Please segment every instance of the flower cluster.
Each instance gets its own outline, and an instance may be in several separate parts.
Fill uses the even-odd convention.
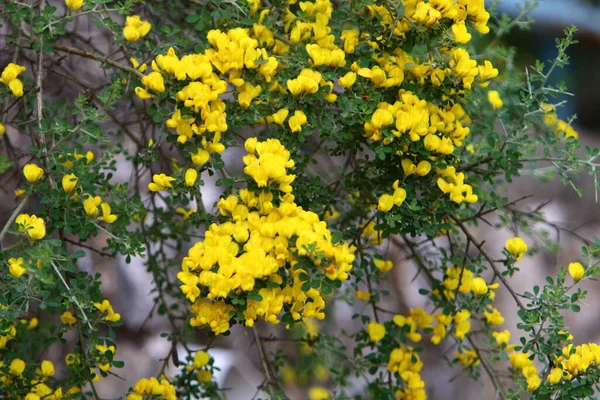
[[[33,240],[39,240],[43,238],[46,234],[46,229],[44,220],[34,215],[23,214],[19,214],[15,220],[18,227],[18,231],[25,234],[28,237]]]
[[[101,303],[93,303],[94,307],[101,313],[106,313],[106,316],[103,318],[107,321],[113,322],[117,322],[119,321],[121,317],[119,313],[115,313],[112,306],[109,301],[106,299]]]
[[[556,106],[549,104],[542,104],[542,110],[544,111],[543,120],[546,125],[554,130],[557,135],[563,135],[567,138],[571,138],[578,139],[579,135],[577,131],[572,127],[570,123],[565,121],[558,118],[556,114]]]
[[[116,221],[118,217],[114,214],[112,214],[111,206],[107,203],[102,201],[101,196],[93,196],[89,194],[85,194],[83,202],[83,206],[86,213],[88,217],[93,217],[98,216],[98,217],[98,220],[103,221],[107,223],[112,223]],[[73,177],[69,177],[69,182],[65,187],[65,183],[63,180],[63,185],[65,192],[70,193],[68,190],[72,185],[76,185],[76,181],[73,181]],[[103,215],[99,216],[99,212],[101,210]]]
[[[175,388],[165,377],[159,381],[155,376],[150,378],[143,378],[137,381],[133,388],[133,392],[127,395],[127,400],[141,400],[148,396],[159,399],[169,400],[173,400],[177,399]]]
[[[387,366],[388,371],[398,374],[402,381],[404,388],[397,391],[396,396],[401,399],[426,399],[425,384],[422,379],[420,374],[423,364],[417,352],[411,347],[400,346],[394,349],[390,354]]]
[[[305,318],[324,318],[325,301],[320,290],[325,283],[306,285],[311,277],[321,276],[328,281],[339,281],[347,279],[354,257],[350,248],[344,244],[333,244],[330,231],[315,213],[304,210],[295,204],[291,184],[295,178],[286,171],[295,164],[289,158],[289,153],[275,138],[260,142],[253,138],[246,140],[246,149],[251,153],[244,157],[246,165],[245,171],[259,188],[255,191],[244,189],[219,201],[218,205],[221,215],[227,218],[226,222],[209,226],[204,240],[195,244],[184,259],[178,277],[183,283],[181,290],[193,304],[191,309],[195,316],[190,322],[193,326],[209,326],[216,334],[228,331],[234,310],[241,311],[246,325],[251,327],[258,318],[275,324],[279,322],[278,315],[285,310],[296,322]],[[241,296],[248,299],[245,303],[236,301]]]
[[[197,371],[196,378],[198,382],[202,383],[206,383],[212,381],[212,373],[209,367],[210,355],[206,351],[198,350],[194,355],[192,362],[192,364],[185,367],[189,371]]]
[[[592,366],[600,366],[600,345],[593,343],[590,343],[577,346],[570,344],[563,348],[562,355],[557,358],[554,362],[554,366],[546,380],[552,384],[557,384],[562,380],[571,380],[584,373]]]
[[[530,391],[534,391],[540,386],[541,382],[541,378],[539,377],[537,368],[528,354],[514,352],[509,355],[510,362],[513,367],[519,371],[526,378],[527,384],[527,389]]]
[[[19,387],[27,392],[24,398],[27,400],[38,400],[42,399],[55,400],[59,400],[73,396],[79,392],[79,388],[75,387],[63,391],[61,387],[54,389],[46,383],[55,376],[55,366],[50,360],[43,360],[33,368],[33,365],[29,365],[23,360],[19,358],[13,358],[9,364],[7,359],[7,365],[4,361],[0,361],[0,385]]]

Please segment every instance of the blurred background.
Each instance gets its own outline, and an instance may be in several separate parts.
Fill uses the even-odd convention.
[[[506,36],[503,44],[518,47],[518,63],[523,68],[534,63],[536,59],[547,60],[556,57],[555,38],[561,36],[564,28],[574,24],[579,27],[578,44],[570,48],[571,64],[554,76],[555,81],[564,80],[573,96],[567,106],[558,109],[559,118],[566,120],[572,114],[579,116],[574,124],[582,144],[600,148],[600,0],[545,0],[531,15],[537,21],[529,31],[516,29]],[[152,276],[146,272],[142,259],[135,260],[130,264],[89,252],[81,264],[90,273],[100,272],[103,277],[103,289],[116,311],[121,313],[123,325],[117,332],[118,344],[117,359],[125,361],[127,367],[117,372],[120,377],[110,376],[97,383],[98,393],[105,399],[120,398],[137,379],[156,375],[171,349],[171,343],[159,335],[172,329],[168,321],[156,315],[148,319],[154,303],[150,291],[153,287]],[[545,202],[550,201],[543,209],[551,225],[543,226],[560,245],[558,253],[541,252],[520,262],[521,271],[514,281],[516,291],[522,292],[543,281],[543,277],[578,258],[583,243],[580,237],[600,236],[599,216],[600,206],[595,202],[592,176],[582,176],[579,182],[586,195],[583,199],[557,181],[540,184],[531,175],[526,173],[509,188],[509,198],[514,199],[533,194],[531,198],[515,207],[521,210],[530,210]],[[252,337],[236,326],[230,337],[219,337],[213,343],[210,352],[221,370],[215,377],[230,400],[249,399],[257,394],[257,387],[264,381]],[[436,347],[427,348],[422,358],[425,365],[423,375],[430,399],[494,399],[493,387],[484,375],[479,382],[468,379],[458,368],[450,369],[439,355],[453,356],[456,347],[448,342]],[[406,312],[413,307],[429,307],[417,290],[424,283],[414,279],[416,267],[404,259],[405,254],[393,245],[381,247],[387,258],[394,261],[389,287],[391,295],[381,307],[398,312]],[[576,343],[600,342],[600,309],[588,306],[579,314],[570,315],[567,321]],[[306,399],[306,389],[311,386],[327,387],[330,382],[326,372],[317,366],[309,371],[295,371],[284,369],[288,395],[294,399]],[[337,304],[328,310],[328,320],[320,323],[319,330],[355,332],[356,328],[351,318],[354,311],[350,306]],[[81,89],[75,83],[65,81],[60,69],[50,75],[47,95],[74,100]],[[79,58],[69,58],[61,67],[74,69],[75,61],[85,83],[105,73],[95,62]],[[498,294],[498,307],[506,318],[505,327],[517,338],[515,306],[507,294],[500,290]],[[14,187],[5,185],[0,196],[0,224],[14,207]],[[77,21],[77,32],[91,32],[89,40],[102,48],[107,42],[91,22]],[[525,2],[518,0],[505,0],[496,4],[499,11],[511,17],[517,16]],[[204,197],[206,209],[210,210],[218,197],[213,178],[202,176],[207,185]],[[499,243],[511,236],[509,232],[500,233],[482,227],[477,233],[482,240]],[[589,290],[588,305],[600,303],[600,284],[590,283],[585,286]],[[262,336],[283,336],[278,327],[261,325]],[[131,177],[124,159],[115,181],[128,181]],[[267,351],[275,351],[279,347],[292,347],[296,343],[266,342]],[[63,359],[66,352],[63,348],[56,347],[51,350],[50,358]],[[361,395],[361,382],[351,380],[350,395]],[[143,133],[143,125],[132,121],[126,126],[134,133]],[[197,344],[190,346],[196,350],[206,345],[207,339],[199,332]],[[223,155],[226,160],[240,159],[232,148]],[[2,52],[3,45],[0,40],[0,61],[5,65],[10,56]],[[9,129],[6,135],[12,135],[15,147],[20,147],[17,138]],[[98,238],[98,248],[102,247],[103,238]],[[74,343],[77,338],[71,337],[68,342]],[[176,372],[170,362],[170,373]],[[304,356],[301,348],[297,357]],[[186,351],[180,349],[182,358]],[[99,79],[98,88],[104,83]],[[491,256],[500,256],[499,251]]]

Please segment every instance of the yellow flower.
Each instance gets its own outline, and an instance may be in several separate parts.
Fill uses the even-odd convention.
[[[204,366],[208,363],[210,359],[210,355],[205,351],[200,350],[195,353],[193,363],[194,368],[198,369]]]
[[[463,309],[458,312],[454,317],[455,329],[455,335],[459,340],[463,340],[466,335],[470,332],[471,326],[470,321],[471,313],[467,310]]]
[[[472,284],[473,288],[473,292],[478,295],[483,295],[487,293],[488,289],[486,281],[482,278],[478,277],[473,279]]]
[[[429,173],[431,169],[431,165],[428,161],[424,160],[418,163],[416,167],[416,174],[420,176],[424,176],[428,174]]]
[[[346,30],[341,32],[341,38],[344,43],[344,52],[350,54],[354,53],[356,45],[360,44],[359,43],[359,39],[360,33],[358,30],[353,29],[351,30]]]
[[[141,80],[142,84],[148,89],[157,92],[161,93],[165,91],[164,79],[161,73],[154,71],[145,76]]]
[[[151,24],[147,21],[141,20],[139,15],[127,16],[125,26],[123,32],[124,37],[130,42],[134,42],[147,35],[151,29]]]
[[[41,364],[41,368],[42,374],[45,377],[50,377],[54,375],[55,373],[55,369],[54,365],[51,361],[45,360],[43,360]]]
[[[208,162],[208,161],[210,157],[210,153],[207,151],[203,149],[199,148],[195,154],[191,154],[191,159],[194,164],[199,166],[203,165]]]
[[[112,223],[116,221],[117,217],[117,215],[111,214],[111,208],[109,204],[104,202],[103,201],[100,205],[100,206],[102,210],[102,216],[98,218],[100,220],[108,223]]]
[[[383,339],[384,335],[385,337],[386,331],[385,326],[379,323],[375,322],[370,322],[367,327],[366,330],[369,336],[369,338],[372,342],[376,343]]]
[[[285,121],[287,118],[289,114],[289,110],[285,108],[282,108],[272,115],[272,118],[273,122],[281,126]]]
[[[135,93],[140,99],[144,100],[152,98],[152,95],[145,89],[141,87],[136,87],[135,89]]]
[[[114,312],[112,306],[109,301],[106,299],[101,303],[93,303],[94,306],[102,313],[106,312],[107,314],[105,318],[105,320],[113,322],[116,322],[120,320],[120,314]]]
[[[212,372],[208,370],[199,370],[197,374],[197,378],[198,382],[203,383],[207,383],[211,381],[212,379]]]
[[[346,73],[344,76],[339,78],[338,81],[339,85],[345,88],[349,88],[354,85],[355,81],[356,83],[357,76],[355,72],[349,71],[351,72]]]
[[[43,177],[44,173],[43,169],[36,165],[37,164],[29,163],[31,164],[26,164],[23,168],[23,173],[25,177],[28,182],[33,183],[37,181]]]
[[[515,237],[507,240],[505,246],[509,253],[515,256],[516,261],[520,261],[523,257],[524,253],[528,251],[528,247],[523,239],[519,237]]]
[[[19,228],[19,232],[24,233],[29,237],[34,240],[38,240],[43,238],[46,234],[45,224],[43,219],[38,217],[34,215],[29,216],[28,214],[20,214],[15,221]]]
[[[378,204],[378,210],[384,212],[391,210],[394,205],[394,197],[391,195],[387,194],[383,194],[379,199]]]
[[[541,379],[537,374],[537,370],[536,368],[535,373],[531,374],[526,377],[527,383],[528,384],[527,389],[529,391],[534,391],[538,389],[541,383]],[[531,367],[534,368],[536,367]]]
[[[504,318],[501,314],[496,308],[492,308],[492,312],[484,311],[483,313],[485,317],[488,324],[494,326],[498,325],[502,325],[504,322]]]
[[[34,317],[32,319],[27,322],[27,320],[21,320],[24,322],[28,324],[26,328],[27,330],[31,330],[36,328],[39,324],[39,322],[38,318]]]
[[[8,86],[14,96],[18,97],[22,97],[24,94],[22,81],[18,79],[14,79],[8,83]]]
[[[497,344],[501,346],[504,344],[508,344],[510,341],[510,331],[506,330],[505,330],[501,332],[493,332],[492,335],[495,339]]]
[[[471,40],[471,36],[467,31],[466,25],[464,21],[460,21],[453,24],[451,28],[452,32],[455,37],[455,42],[458,43],[463,44],[468,42]]]
[[[25,362],[22,360],[17,358],[17,359],[12,360],[10,364],[9,371],[10,374],[16,376],[21,376],[23,372],[25,369]]]
[[[553,384],[559,383],[564,374],[564,371],[560,368],[553,368],[547,378],[547,382]]]
[[[19,259],[11,258],[8,260],[9,266],[9,270],[10,274],[14,276],[15,278],[19,278],[20,277],[28,271],[22,265],[24,261],[22,257],[17,258]]]
[[[430,76],[433,86],[438,87],[442,84],[445,78],[445,74],[443,70],[439,68],[435,68],[431,73],[431,76]]]
[[[489,92],[488,90],[488,100],[489,102],[494,108],[499,109],[503,107],[503,102],[501,98],[500,97],[499,92],[494,90],[490,90]]]
[[[10,63],[4,68],[0,78],[0,82],[4,83],[5,85],[9,85],[10,82],[18,78],[21,73],[22,72],[26,71],[26,67],[17,65],[18,64]]]
[[[300,110],[296,110],[293,116],[289,118],[288,123],[289,126],[292,132],[301,132],[302,128],[302,124],[303,125],[307,123],[307,118],[304,112]]]
[[[585,274],[585,270],[581,263],[576,262],[574,263],[570,263],[568,267],[568,270],[571,277],[572,277],[575,282],[577,282],[583,278]]]
[[[370,298],[371,294],[370,292],[358,290],[356,292],[356,297],[361,300],[364,301],[368,300]]]
[[[74,11],[78,10],[82,7],[83,3],[83,0],[65,0],[65,4],[69,9]]]
[[[385,273],[392,269],[394,265],[393,265],[392,261],[384,261],[386,260],[375,259],[374,262],[375,266],[383,273]]]
[[[86,213],[89,217],[91,217],[95,215],[99,212],[98,206],[100,205],[102,201],[101,197],[97,196],[92,196],[88,194],[84,200],[83,203],[84,209]]]
[[[181,207],[177,207],[175,210],[175,212],[182,215],[183,219],[184,220],[190,219],[189,218],[190,216],[196,212],[193,209],[187,210]]]
[[[198,173],[196,169],[190,168],[186,170],[185,175],[185,185],[189,187],[195,186],[194,185],[198,177]]]
[[[309,400],[329,400],[329,393],[327,389],[322,387],[311,387],[308,392],[308,394]]]
[[[145,63],[144,62],[141,66],[139,63],[134,57],[130,57],[130,59],[129,60],[133,67],[143,73],[147,70],[147,64]]]
[[[62,186],[64,191],[68,194],[70,194],[75,188],[77,186],[78,180],[77,176],[75,174],[71,173],[72,174],[64,175],[62,178]]]
[[[70,311],[66,311],[61,315],[60,319],[63,324],[68,325],[72,325],[76,323],[78,321],[77,320]]]
[[[6,130],[4,125],[1,122],[0,124],[0,136],[4,135]]]
[[[474,349],[470,350],[467,350],[463,349],[462,352],[456,352],[455,355],[460,364],[467,367],[479,365],[480,361],[476,351]]]
[[[149,183],[148,187],[150,191],[154,191],[153,192],[165,190],[172,187],[172,182],[177,179],[168,176],[164,174],[154,174],[153,177],[153,182]]]

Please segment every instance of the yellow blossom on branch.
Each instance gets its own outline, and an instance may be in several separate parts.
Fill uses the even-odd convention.
[[[26,164],[23,168],[23,173],[25,177],[28,182],[33,183],[37,181],[42,178],[44,174],[44,170],[35,164],[31,163],[30,164]]]
[[[528,249],[527,245],[523,239],[519,237],[515,237],[507,240],[505,246],[509,253],[513,255],[516,261],[520,261],[523,257],[524,253],[526,253]]]
[[[140,16],[136,15],[131,16],[127,16],[125,25],[123,30],[123,34],[126,39],[130,42],[134,42],[147,35],[151,29],[151,24],[147,21],[141,20]]]
[[[65,0],[65,4],[70,10],[75,11],[80,9],[83,5],[84,1],[82,0]]]

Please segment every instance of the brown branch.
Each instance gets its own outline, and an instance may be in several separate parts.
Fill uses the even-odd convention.
[[[97,249],[91,246],[85,244],[81,242],[77,242],[71,239],[67,238],[63,238],[64,241],[73,245],[87,249],[106,257],[114,258],[114,256],[110,254]]]
[[[508,283],[505,278],[500,272],[496,265],[494,260],[487,252],[483,247],[483,243],[478,242],[465,225],[458,217],[451,213],[448,215],[455,221],[462,231],[466,236],[468,240],[470,240],[487,261],[491,267],[495,275],[503,284],[507,289],[520,309],[525,310],[526,308],[523,304],[519,298],[517,294]]]
[[[134,74],[139,77],[145,76],[139,71],[134,68],[124,65],[113,60],[109,58],[93,53],[87,51],[74,48],[57,45],[54,45],[54,49],[76,55],[103,63],[108,64],[118,69]]]

